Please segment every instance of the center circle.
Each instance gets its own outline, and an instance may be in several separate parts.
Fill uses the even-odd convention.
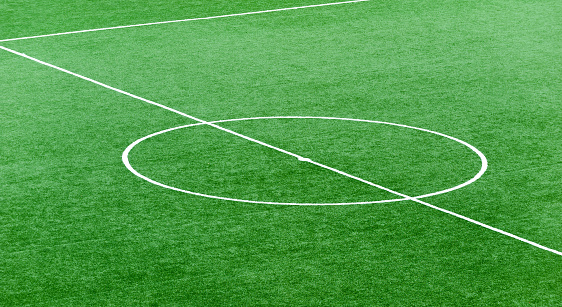
[[[329,117],[295,116],[275,116],[271,117],[257,117],[219,120],[215,121],[197,123],[175,127],[156,132],[141,138],[130,144],[124,151],[122,155],[122,160],[128,170],[137,176],[151,183],[164,188],[180,192],[209,198],[239,202],[259,204],[288,205],[306,205],[310,206],[333,205],[346,205],[369,204],[394,202],[407,200],[413,198],[418,199],[450,192],[466,186],[478,180],[485,172],[488,165],[486,157],[475,147],[466,142],[451,136],[438,132],[426,129],[400,124],[379,121],[360,119]],[[453,187],[430,193],[421,195],[413,196],[409,198],[402,197],[391,199],[371,201],[336,203],[306,203],[284,202],[259,201],[231,198],[213,195],[204,194],[175,187],[156,181],[140,173],[132,167],[129,161],[129,154],[134,147],[147,139],[169,132],[180,129],[204,125],[231,122],[254,120],[263,120],[265,119],[318,119],[348,121],[363,122],[378,124],[387,125],[416,130],[433,134],[452,140],[465,146],[478,155],[481,162],[481,167],[477,174],[467,181]]]

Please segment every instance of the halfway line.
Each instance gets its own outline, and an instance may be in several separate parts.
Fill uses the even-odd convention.
[[[330,3],[311,5],[295,7],[275,9],[251,12],[239,13],[215,16],[194,18],[178,20],[147,23],[131,25],[118,26],[84,30],[73,31],[49,34],[32,36],[16,38],[6,39],[0,40],[0,42],[4,42],[30,39],[64,35],[81,33],[101,31],[126,28],[165,24],[183,22],[190,21],[205,20],[239,16],[258,14],[291,10],[310,8],[346,4],[353,3],[371,1],[369,0],[352,0],[354,1],[349,1]]]
[[[14,54],[28,59],[38,63],[55,69],[103,87],[130,97],[162,108],[193,120],[210,126],[261,145],[295,157],[300,160],[305,159],[298,155],[274,146],[252,138],[215,124],[195,117],[169,107],[147,99],[108,85],[95,80],[73,72],[30,56],[16,51],[0,45],[0,49],[7,51]]]
[[[22,57],[29,59],[33,61],[90,82],[111,90],[150,104],[160,107],[196,121],[213,127],[248,140],[270,148],[297,158],[298,160],[316,165],[320,167],[337,173],[347,177],[361,182],[423,205],[480,226],[493,231],[510,237],[525,243],[529,244],[546,251],[562,256],[562,252],[552,249],[510,233],[475,220],[445,209],[436,206],[418,199],[371,182],[366,180],[312,160],[279,148],[222,127],[215,124],[195,117],[166,106],[141,97],[113,87],[92,79],[59,67],[5,47],[0,46],[1,49]]]

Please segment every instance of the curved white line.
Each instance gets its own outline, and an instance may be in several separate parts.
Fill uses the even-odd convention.
[[[136,176],[153,184],[164,188],[192,195],[205,197],[215,199],[247,203],[259,204],[282,205],[314,206],[329,205],[354,205],[363,204],[382,203],[408,200],[405,198],[401,199],[374,201],[347,203],[328,203],[324,204],[314,203],[288,203],[278,202],[256,201],[231,198],[205,194],[186,190],[171,186],[161,183],[141,174],[131,166],[128,157],[129,153],[136,145],[149,138],[175,130],[190,127],[202,125],[206,125],[208,123],[197,123],[193,124],[190,124],[167,129],[157,132],[151,134],[137,140],[129,145],[122,154],[122,160],[127,169],[132,172]],[[223,120],[211,122],[212,123],[225,122]],[[233,120],[225,120],[229,122]]]
[[[201,122],[198,124],[207,124],[207,122],[202,121],[182,112],[154,102],[149,100],[118,89],[94,80],[72,72],[49,63],[45,62],[8,48],[0,46],[0,49],[7,51],[19,56],[29,59],[38,63],[55,69],[101,86],[144,102],[152,104],[178,114],[195,120]],[[562,252],[543,246],[539,244],[485,224],[461,215],[438,207],[422,201],[417,198],[411,197],[392,190],[386,189],[397,195],[402,195],[406,198],[400,200],[411,200],[437,210],[454,216],[504,235],[505,235],[547,251],[554,253],[558,255],[562,255]],[[481,170],[471,181],[471,183],[480,178],[485,170]],[[479,155],[484,164],[487,168],[487,161],[483,154]],[[219,127],[211,123],[209,125],[219,129]],[[421,195],[425,196],[436,195],[434,194]],[[300,159],[307,159],[305,158],[296,156]],[[225,129],[220,129],[225,131],[231,133]],[[132,172],[136,174],[136,170]],[[223,120],[226,121],[233,121],[231,120]]]
[[[358,119],[331,117],[295,116],[275,116],[271,117],[259,117],[219,120],[185,125],[167,129],[153,133],[137,140],[128,146],[122,154],[122,160],[126,167],[135,175],[153,184],[169,189],[189,194],[211,198],[231,201],[260,204],[291,205],[321,206],[330,205],[347,205],[368,204],[394,202],[422,198],[447,193],[459,189],[472,183],[480,178],[485,172],[488,165],[487,160],[484,155],[475,147],[466,142],[445,134],[426,129],[400,124],[378,121]],[[251,120],[259,120],[261,119],[317,119],[340,120],[383,124],[418,130],[434,134],[450,139],[468,147],[480,157],[482,165],[478,173],[469,180],[461,184],[448,189],[417,196],[407,196],[371,182],[330,167],[292,153],[282,150],[281,151],[296,157],[302,161],[306,161],[354,179],[368,184],[402,197],[395,199],[361,202],[335,203],[292,203],[246,200],[212,195],[190,191],[167,185],[154,180],[141,174],[132,167],[128,159],[128,155],[133,148],[141,142],[149,138],[175,130],[202,125],[209,125],[215,127],[221,127],[216,125],[218,123]],[[269,145],[267,146],[280,150],[276,147]],[[247,138],[251,140],[255,139]]]

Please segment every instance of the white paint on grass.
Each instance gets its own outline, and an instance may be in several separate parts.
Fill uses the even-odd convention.
[[[312,119],[337,120],[359,122],[363,122],[388,125],[417,130],[441,136],[459,143],[467,147],[477,154],[481,162],[480,170],[468,181],[447,189],[413,197],[414,198],[422,198],[447,193],[464,187],[479,179],[486,171],[488,164],[487,160],[483,153],[473,146],[462,140],[437,132],[426,129],[399,124],[379,121],[360,119],[329,117],[295,116],[275,116],[273,117],[261,117],[234,119],[230,119],[186,125],[167,129],[153,133],[137,140],[128,146],[122,154],[122,160],[126,167],[137,176],[156,185],[184,193],[211,198],[232,201],[261,204],[290,205],[322,206],[329,205],[347,205],[366,204],[383,203],[407,200],[411,197],[399,193],[382,186],[342,171],[290,152],[278,149],[278,151],[288,154],[295,157],[300,161],[311,163],[323,168],[361,182],[391,193],[400,196],[399,198],[384,200],[358,202],[336,203],[305,203],[261,201],[237,199],[206,194],[173,187],[156,181],[141,174],[132,167],[128,158],[129,154],[133,148],[142,142],[150,138],[176,130],[203,125],[208,125],[214,127],[218,127],[218,123],[241,121],[254,120],[281,119]],[[277,150],[277,147],[267,144],[267,146]]]
[[[95,80],[73,72],[30,56],[2,46],[0,46],[0,49],[4,50],[28,59],[38,63],[52,68],[68,74],[103,87],[138,100],[151,104],[185,117],[189,118],[202,124],[206,124],[210,126],[245,139],[247,140],[278,151],[295,157],[299,159],[303,159],[303,157],[293,153],[286,151],[282,149],[260,141],[238,133],[236,132],[195,117],[169,107],[147,99],[108,85]]]
[[[251,138],[219,126],[215,123],[230,121],[242,120],[244,119],[236,119],[208,122],[171,108],[144,98],[113,87],[54,65],[40,60],[8,48],[0,46],[1,49],[6,51],[79,78],[127,96],[159,107],[196,121],[196,124],[172,128],[159,132],[159,134],[189,126],[200,125],[208,125],[234,135],[295,157],[301,161],[312,163],[318,166],[378,188],[401,197],[401,200],[410,200],[431,208],[456,217],[477,225],[536,247],[562,256],[562,252],[552,249],[502,230],[485,224],[448,210],[430,204],[419,199],[419,198],[431,196],[452,191],[455,187],[449,189],[415,197],[412,197],[376,184],[336,169],[311,160],[265,143]],[[324,6],[367,1],[369,0],[358,0],[354,1],[349,1],[281,9],[236,14],[171,21],[105,28],[77,31],[11,39],[0,40],[2,42],[36,38],[105,30],[161,24],[186,21],[202,20],[247,15],[312,7]],[[391,123],[385,123],[387,124],[405,127],[433,133],[439,135],[461,142],[478,153],[479,151],[471,145],[460,140],[445,135],[440,133],[420,128]],[[123,154],[123,157],[127,157],[129,152],[134,146],[143,140],[154,135],[153,134],[138,140],[127,148]],[[484,167],[475,177],[463,184],[465,186],[477,180],[484,173],[485,169]],[[130,165],[126,166],[136,175],[150,182],[159,184],[135,171]],[[485,165],[488,165],[485,156],[478,154]],[[191,194],[208,197],[209,196],[192,192]],[[168,188],[179,191],[181,190],[173,187]],[[381,202],[398,201],[396,200],[388,200]],[[127,160],[123,158],[124,163]]]
[[[419,199],[425,197],[446,193],[463,187],[473,182],[482,176],[488,165],[485,156],[477,149],[473,146],[459,139],[437,132],[421,128],[399,124],[384,122],[344,118],[322,117],[286,116],[279,116],[277,117],[263,117],[221,120],[206,123],[212,124],[224,122],[259,119],[288,118],[292,119],[299,118],[334,119],[368,122],[391,125],[424,131],[445,137],[458,142],[468,147],[478,154],[482,162],[481,170],[470,180],[462,184],[449,189],[414,197],[401,193],[358,177],[320,163],[307,158],[296,155],[300,161],[305,161],[316,165],[323,168],[383,190],[401,197],[396,199],[367,202],[345,203],[312,204],[302,203],[290,203],[268,202],[245,200],[236,199],[204,194],[185,190],[163,184],[147,177],[136,171],[130,164],[128,157],[131,150],[141,142],[149,138],[168,132],[179,129],[206,124],[200,123],[176,127],[157,132],[144,137],[134,142],[126,148],[122,155],[122,159],[127,168],[135,175],[149,182],[162,187],[184,193],[211,198],[232,201],[261,204],[288,205],[314,206],[323,205],[340,205],[363,204],[382,203],[407,200],[413,201],[428,207],[456,217],[485,228],[555,254],[562,256],[562,252],[547,247],[505,231],[475,220],[449,210],[441,208],[426,202]]]
[[[167,24],[191,21],[206,20],[231,17],[260,14],[267,13],[301,9],[346,4],[369,1],[371,0],[355,0],[351,1],[348,1],[301,6],[295,7],[274,9],[250,12],[229,14],[216,16],[194,18],[177,20],[156,22],[139,24],[118,26],[84,30],[73,31],[49,34],[15,38],[5,39],[0,40],[0,42],[4,42],[40,38],[64,35],[110,30],[128,28],[146,26]]]

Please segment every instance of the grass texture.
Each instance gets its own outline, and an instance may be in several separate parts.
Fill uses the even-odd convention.
[[[310,207],[249,204],[205,198],[164,189],[135,177],[121,162],[121,153],[130,143],[149,134],[195,121],[0,50],[0,306],[144,305],[220,306],[224,305],[379,306],[555,306],[562,301],[562,257],[410,201],[363,205]],[[4,46],[205,120],[277,116],[312,116],[366,119],[410,125],[444,133],[473,144],[487,156],[490,168],[481,179],[462,189],[423,200],[557,250],[562,250],[562,163],[562,111],[561,2],[545,0],[437,1],[391,1],[383,0],[281,12],[2,42]],[[129,156],[134,168],[151,178],[182,189],[219,196],[260,201],[337,203],[393,199],[394,195],[207,126],[196,126],[173,131],[141,142]],[[265,119],[223,123],[222,126],[414,197],[448,188],[470,179],[481,168],[479,158],[468,148],[445,138],[415,130],[372,123],[314,119]],[[0,1],[0,39],[130,24],[230,14],[323,3],[319,1],[35,1]]]

